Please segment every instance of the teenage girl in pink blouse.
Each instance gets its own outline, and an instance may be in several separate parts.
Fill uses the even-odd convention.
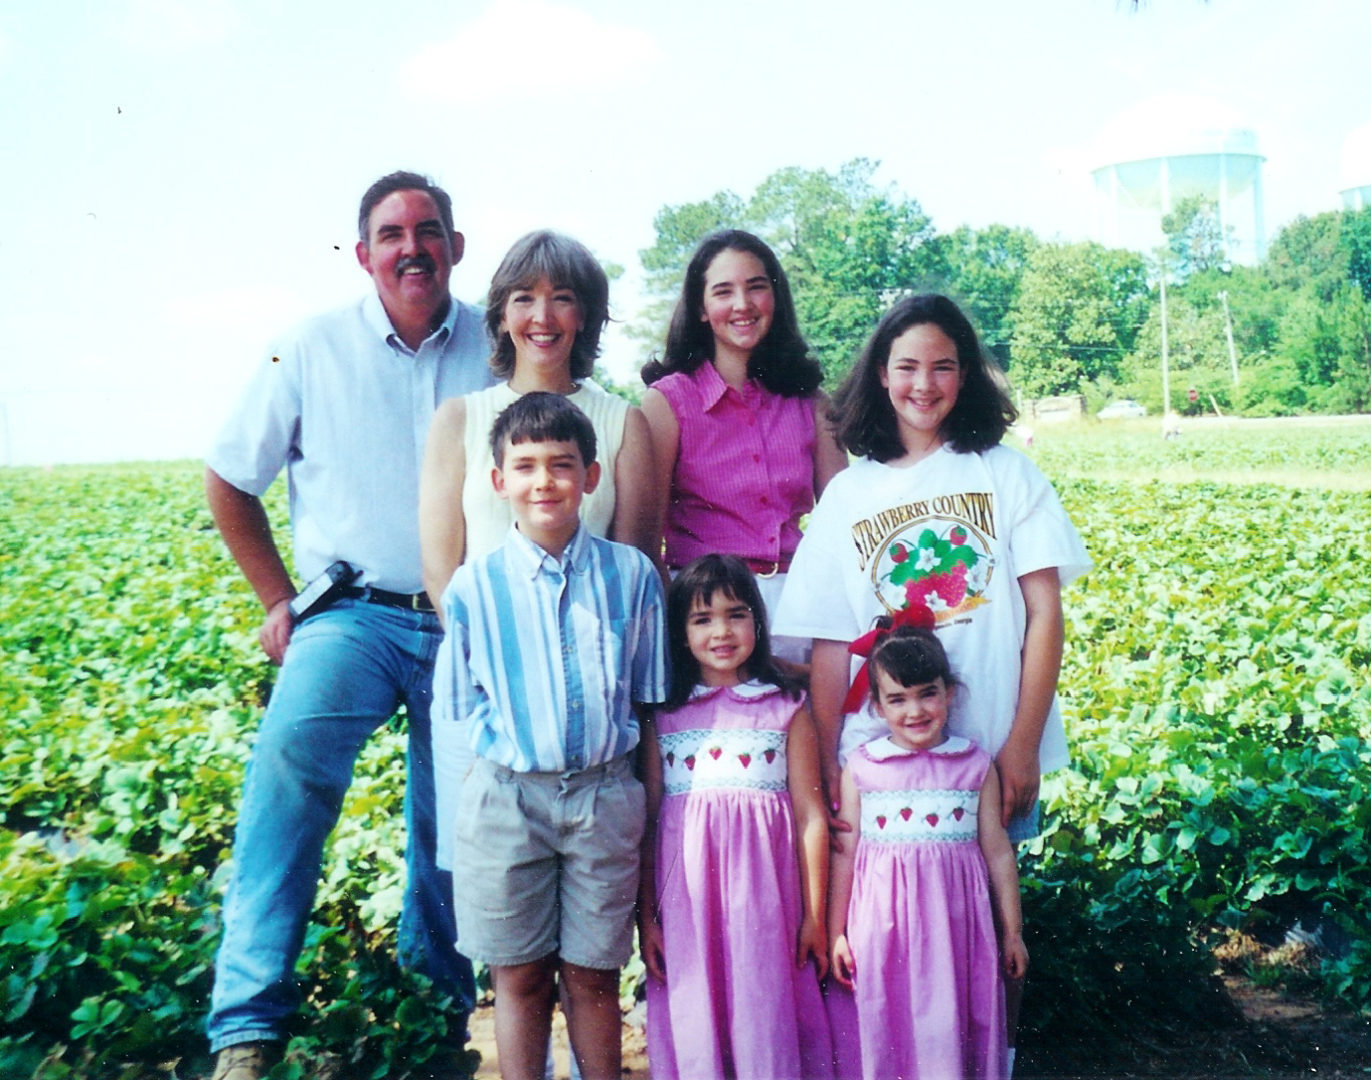
[[[819,390],[823,372],[802,339],[787,279],[771,247],[749,232],[729,229],[710,234],[700,244],[687,267],[683,289],[670,322],[664,357],[646,364],[641,375],[649,387],[641,404],[653,438],[666,566],[673,571],[708,553],[725,553],[741,557],[757,577],[769,611],[773,610],[800,535],[799,520],[810,511],[830,478],[847,464],[825,415],[827,400]],[[790,662],[807,662],[809,641],[773,637],[773,654]]]

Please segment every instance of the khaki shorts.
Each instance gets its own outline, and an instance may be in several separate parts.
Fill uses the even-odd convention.
[[[516,966],[557,954],[562,961],[593,969],[620,968],[631,956],[641,843],[645,818],[645,791],[633,774],[630,754],[605,764],[570,773],[520,773],[478,757],[463,785],[454,833],[453,876],[459,951],[491,966]]]

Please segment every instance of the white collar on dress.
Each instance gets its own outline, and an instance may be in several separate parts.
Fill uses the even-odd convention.
[[[722,691],[727,691],[740,698],[747,699],[764,697],[776,692],[780,689],[773,684],[757,680],[749,680],[735,686],[727,687],[712,687],[701,684],[697,684],[691,691],[689,700],[693,701],[717,694]]]
[[[940,755],[952,755],[962,753],[971,747],[971,742],[962,736],[949,735],[946,741],[925,751],[909,750],[899,746],[888,736],[881,737],[865,744],[864,749],[871,760],[882,761],[905,756],[912,756],[923,752]]]

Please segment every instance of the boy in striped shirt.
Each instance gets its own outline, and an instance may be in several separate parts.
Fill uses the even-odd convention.
[[[638,549],[591,536],[579,521],[580,500],[599,483],[594,431],[588,418],[559,394],[527,393],[501,413],[492,429],[493,484],[514,510],[515,524],[499,549],[459,567],[442,598],[447,630],[435,673],[435,693],[451,693],[478,757],[462,784],[452,828],[458,948],[492,968],[496,1002],[496,1042],[503,1077],[542,1077],[557,978],[561,980],[572,1047],[585,1080],[620,1077],[619,968],[629,959],[646,797],[632,767],[639,734],[635,704],[662,702],[666,691],[662,585],[653,564]]]

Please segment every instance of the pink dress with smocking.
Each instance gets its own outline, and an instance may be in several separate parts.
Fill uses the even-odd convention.
[[[825,1011],[812,961],[797,969],[794,958],[803,910],[794,820],[787,787],[786,741],[789,724],[800,703],[769,684],[750,683],[734,688],[699,689],[686,705],[656,716],[665,794],[657,824],[656,883],[667,980],[647,979],[647,1050],[654,1080],[737,1077],[758,1080],[831,1076],[832,1052]]]
[[[847,762],[861,797],[861,825],[846,929],[856,968],[854,985],[862,1074],[865,1080],[967,1078],[1003,1080],[1007,1075],[1004,993],[987,867],[978,842],[977,817],[980,790],[991,761],[986,751],[955,735],[933,750],[909,752],[883,737],[856,750]]]

